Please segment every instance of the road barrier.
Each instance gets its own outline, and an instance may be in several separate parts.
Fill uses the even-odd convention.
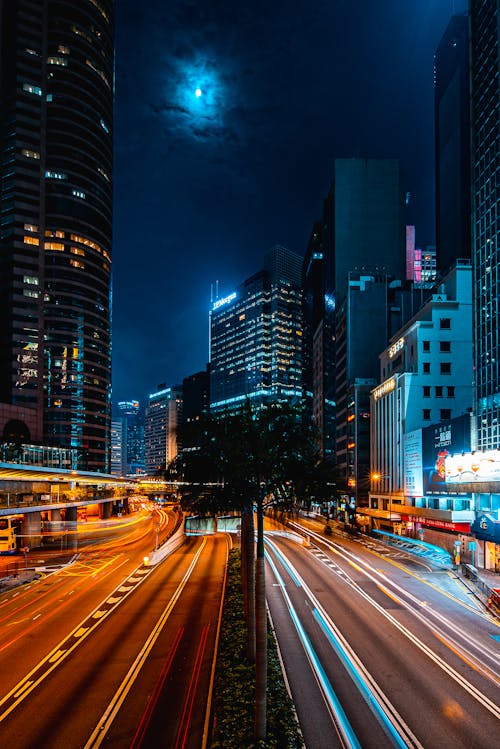
[[[164,560],[168,556],[179,548],[185,541],[186,535],[185,537],[184,521],[174,534],[170,537],[158,548],[152,551],[149,555],[144,558],[144,565],[148,567],[154,566]]]

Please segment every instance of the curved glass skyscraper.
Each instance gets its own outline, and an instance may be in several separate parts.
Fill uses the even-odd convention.
[[[114,68],[113,7],[112,0],[0,0],[0,127],[1,171],[0,204],[0,402],[18,408],[18,421],[25,415],[30,441],[77,449],[79,468],[109,472],[111,364],[110,317],[112,218],[113,72]]]

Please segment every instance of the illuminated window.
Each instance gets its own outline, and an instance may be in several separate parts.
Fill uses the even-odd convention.
[[[73,254],[84,256],[85,255],[85,251],[83,249],[72,246],[71,245],[70,252]]]
[[[109,129],[106,123],[103,118],[100,118],[100,124],[104,131],[109,134]]]
[[[42,89],[39,87],[28,83],[24,83],[23,86],[23,91],[27,92],[28,93],[40,96],[42,95]]]
[[[59,53],[68,55],[70,54],[70,50],[68,47],[61,45],[59,45],[58,50]]]
[[[29,224],[24,224],[24,230],[30,232],[36,232],[38,231],[38,227],[37,225]]]
[[[22,281],[26,284],[39,285],[39,280],[37,277],[31,276],[24,276]]]
[[[86,60],[86,65],[90,67],[103,81],[108,88],[110,88],[110,85],[108,80],[106,76],[103,71],[98,68],[93,64],[91,60],[87,59]]]
[[[111,258],[109,254],[104,250],[102,250],[102,253],[105,258],[110,262],[111,262]]]
[[[74,267],[84,269],[85,267],[84,263],[81,262],[73,259],[70,260],[70,265]]]
[[[60,230],[46,230],[45,233],[45,237],[51,237],[64,238],[66,233]]]
[[[24,236],[24,243],[27,244],[39,246],[39,239],[34,237],[28,236]]]
[[[45,177],[48,179],[52,179],[63,180],[67,179],[67,175],[65,173],[61,172],[56,172],[49,170],[48,169],[45,173]]]
[[[45,242],[43,247],[47,250],[52,250],[63,251],[64,249],[64,244],[62,243],[50,242]]]
[[[99,166],[98,171],[106,180],[106,181],[110,182],[110,178],[108,174],[101,168]]]
[[[24,52],[25,51],[28,54],[34,56],[39,56],[39,52],[30,48],[25,48]]]
[[[102,7],[97,1],[98,0],[90,0],[90,1],[98,10],[101,13],[105,20],[109,22],[109,20],[108,16],[105,11]]]
[[[28,158],[30,158],[39,160],[40,158],[40,153],[38,152],[26,149],[22,149],[22,155]]]
[[[92,241],[84,237],[79,235],[71,234],[70,237],[72,241],[81,243],[94,249],[101,253],[101,247]]]
[[[23,291],[23,295],[30,298],[38,298],[39,296],[39,292],[35,290],[28,289],[24,289]]]
[[[48,57],[47,60],[47,64],[52,65],[62,66],[66,67],[68,63],[66,58],[62,57]]]
[[[85,192],[81,191],[82,190],[73,189],[72,191],[72,195],[79,198],[84,199],[86,198]]]

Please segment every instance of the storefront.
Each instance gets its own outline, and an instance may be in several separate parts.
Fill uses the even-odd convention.
[[[480,543],[477,565],[495,572],[500,572],[500,520],[496,520],[493,516],[487,513],[482,513],[471,525],[471,531],[475,537]]]

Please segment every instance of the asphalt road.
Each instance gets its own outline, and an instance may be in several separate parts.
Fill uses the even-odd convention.
[[[385,549],[361,544],[344,537],[325,538],[311,533],[311,546],[307,548],[294,541],[270,536],[267,582],[268,600],[307,747],[311,749],[349,745],[349,728],[363,749],[397,746],[455,749],[488,748],[498,745],[500,730],[500,628],[448,573],[386,554]],[[304,630],[300,640],[289,610]],[[313,674],[315,658],[321,665]]]
[[[227,549],[225,536],[190,540],[157,568],[145,568],[140,561],[145,551],[151,551],[150,528],[144,539],[133,538],[127,547],[108,546],[82,556],[81,561],[45,579],[0,597],[0,647],[2,670],[0,685],[0,745],[26,749],[71,749],[101,746],[126,747],[199,747],[207,727],[206,708],[211,679]]]

